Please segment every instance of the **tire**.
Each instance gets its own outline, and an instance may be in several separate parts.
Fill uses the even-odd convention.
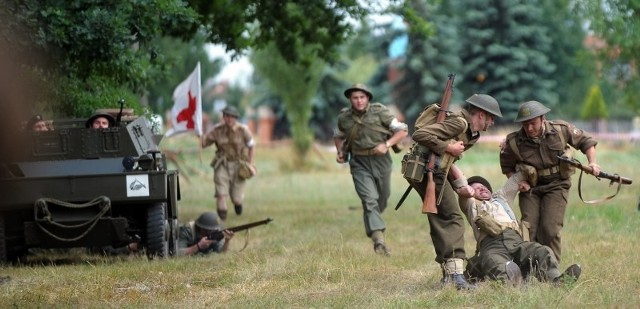
[[[0,215],[0,264],[5,264],[8,260],[7,255],[7,251],[5,233],[4,215]]]
[[[168,240],[169,230],[169,225],[166,219],[165,213],[166,209],[166,203],[156,203],[148,208],[147,212],[146,239],[147,256],[151,259],[158,258],[164,258],[169,256],[169,244]]]

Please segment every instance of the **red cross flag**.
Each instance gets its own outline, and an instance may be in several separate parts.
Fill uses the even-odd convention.
[[[193,72],[183,82],[178,85],[174,91],[173,96],[174,105],[172,109],[172,127],[164,134],[168,137],[180,133],[189,132],[193,131],[198,136],[202,136],[202,111],[201,88],[201,78],[200,63],[198,62]]]

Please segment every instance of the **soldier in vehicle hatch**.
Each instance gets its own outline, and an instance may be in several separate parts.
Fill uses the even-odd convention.
[[[111,115],[106,113],[97,113],[93,115],[86,121],[85,126],[87,128],[101,129],[108,128],[115,126],[115,122],[116,122],[115,118]]]

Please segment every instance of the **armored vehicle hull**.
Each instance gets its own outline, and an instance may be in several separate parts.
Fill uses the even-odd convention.
[[[108,129],[86,129],[81,121],[58,121],[54,131],[38,132],[22,132],[17,136],[20,141],[2,161],[2,169],[0,173],[0,187],[2,191],[0,210],[0,261],[16,261],[26,256],[30,248],[110,247],[115,248],[122,247],[137,239],[150,257],[167,257],[177,253],[177,234],[178,202],[180,198],[178,171],[167,169],[163,154],[158,150],[157,139],[151,132],[142,117],[127,123],[123,123]]]

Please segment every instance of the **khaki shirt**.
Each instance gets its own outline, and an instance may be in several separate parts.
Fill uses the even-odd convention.
[[[390,110],[384,105],[380,103],[370,103],[362,113],[359,113],[350,107],[344,108],[339,112],[337,127],[334,137],[348,139],[351,144],[350,149],[361,150],[371,149],[382,143],[386,142],[390,135],[398,131],[407,130],[407,125],[398,121]],[[371,129],[375,127],[379,128],[380,130]],[[381,132],[388,129],[388,133]],[[358,124],[360,120],[364,125]]]
[[[519,191],[518,185],[520,181],[524,180],[523,174],[519,172],[514,174],[510,177],[502,188],[493,193],[490,200],[480,200],[473,198],[466,198],[460,197],[459,202],[461,210],[465,213],[468,221],[473,229],[477,244],[489,234],[476,226],[475,220],[479,214],[485,214],[492,218],[501,226],[503,231],[508,227],[520,233],[520,227],[512,207],[513,202]]]
[[[429,149],[437,154],[442,156],[445,153],[447,145],[453,140],[458,141],[462,141],[465,147],[465,151],[472,147],[476,143],[480,136],[480,132],[472,132],[468,123],[471,121],[471,116],[466,109],[445,118],[444,122],[436,123],[427,123],[421,122],[421,117],[416,121],[415,130],[412,136],[414,142]]]
[[[526,134],[523,129],[510,133],[506,139],[505,145],[500,154],[500,161],[501,169],[503,174],[516,173],[516,164],[520,163],[516,155],[510,145],[510,140],[514,138],[524,163],[532,166],[537,170],[542,170],[557,166],[560,162],[557,156],[564,154],[567,144],[584,153],[590,148],[597,145],[596,141],[582,130],[577,128],[571,124],[561,120],[544,121],[544,132],[541,137],[536,140],[529,138]],[[565,144],[563,144],[560,134],[564,136]]]
[[[219,123],[214,126],[214,128],[205,135],[203,139],[203,147],[207,147],[215,143],[217,149],[216,154],[215,160],[224,158],[228,161],[236,161],[240,159],[246,160],[247,154],[245,150],[253,146],[253,138],[250,131],[247,126],[237,123],[232,127],[229,127],[223,123]]]

